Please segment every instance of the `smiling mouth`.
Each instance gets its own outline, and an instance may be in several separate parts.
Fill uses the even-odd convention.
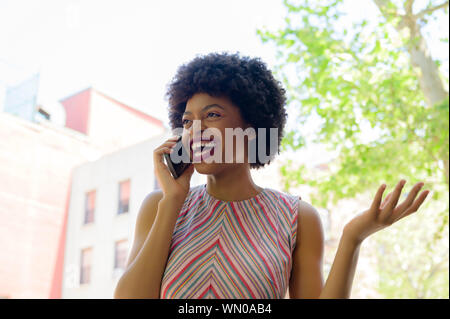
[[[213,155],[214,155],[214,149],[216,145],[215,141],[209,140],[203,140],[200,142],[191,142],[191,155],[195,161],[200,161],[201,159],[205,159]]]

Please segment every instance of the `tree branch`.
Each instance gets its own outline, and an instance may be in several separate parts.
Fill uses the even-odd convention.
[[[403,15],[395,11],[389,10],[388,8],[388,4],[387,0],[374,0],[374,2],[380,11],[383,16],[387,19],[390,17],[399,18],[400,18],[399,23],[394,27],[399,31],[403,29],[403,28],[407,27],[406,22],[405,15]],[[412,3],[412,0],[407,1],[411,1]]]
[[[449,1],[447,1],[439,5],[426,9],[423,10],[416,14],[415,17],[416,19],[420,19],[424,17],[426,15],[433,13],[433,12],[444,8],[449,6]]]
[[[412,16],[413,14],[412,9],[414,1],[415,0],[407,0],[404,5],[405,13],[405,15],[410,15]]]
[[[392,16],[396,17],[400,16],[398,12],[394,11],[388,9],[388,4],[386,0],[374,0],[375,4],[376,4],[380,11],[385,17],[390,16]]]

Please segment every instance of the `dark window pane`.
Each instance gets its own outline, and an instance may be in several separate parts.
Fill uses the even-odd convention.
[[[86,248],[81,251],[80,268],[80,284],[85,284],[90,283],[90,277],[92,262],[92,248]]]
[[[126,240],[120,240],[122,241],[117,241],[115,244],[115,254],[114,269],[125,269],[127,256],[128,252],[128,241]]]
[[[127,213],[129,210],[130,189],[130,180],[128,180],[123,182],[119,183],[119,193],[118,210],[118,214]]]
[[[91,192],[86,193],[85,202],[85,211],[84,222],[85,224],[90,223],[92,223],[94,220],[95,206],[96,193],[95,191],[91,191]]]
[[[129,202],[127,201],[128,202],[119,201],[118,210],[118,214],[127,213],[129,210]]]

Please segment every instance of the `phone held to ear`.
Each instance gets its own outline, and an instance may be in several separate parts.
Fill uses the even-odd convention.
[[[184,171],[191,165],[190,153],[184,146],[182,142],[182,137],[180,136],[177,141],[177,144],[173,147],[172,151],[178,150],[178,157],[181,161],[178,163],[173,162],[171,158],[170,154],[164,153],[164,157],[170,172],[171,172],[172,176],[176,179],[181,176]]]

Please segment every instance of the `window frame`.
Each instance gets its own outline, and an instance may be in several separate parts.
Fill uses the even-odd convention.
[[[128,239],[126,238],[122,238],[124,239],[116,240],[114,243],[114,256],[113,271],[122,270],[126,269],[126,263],[129,251],[128,243]],[[124,244],[126,246],[125,247],[122,258],[123,258],[123,267],[119,267],[119,262],[118,255],[120,244]]]
[[[125,179],[127,180],[123,180],[118,183],[118,200],[117,215],[129,214],[130,210],[130,206],[131,188],[131,179]],[[122,188],[125,183],[129,183],[128,190],[128,199],[122,200]],[[125,200],[127,200],[126,204],[125,202],[124,204]]]
[[[93,248],[91,247],[88,247],[81,249],[80,256],[79,270],[80,270],[79,280],[79,284],[82,285],[87,285],[91,283],[92,281],[92,268]],[[85,257],[85,255],[88,251],[90,254],[90,258],[89,265],[84,265]]]
[[[97,195],[97,191],[95,190],[96,189],[85,192],[85,199],[84,212],[83,225],[86,225],[91,224],[95,222],[96,202]],[[93,208],[89,210],[89,196],[93,196]]]

